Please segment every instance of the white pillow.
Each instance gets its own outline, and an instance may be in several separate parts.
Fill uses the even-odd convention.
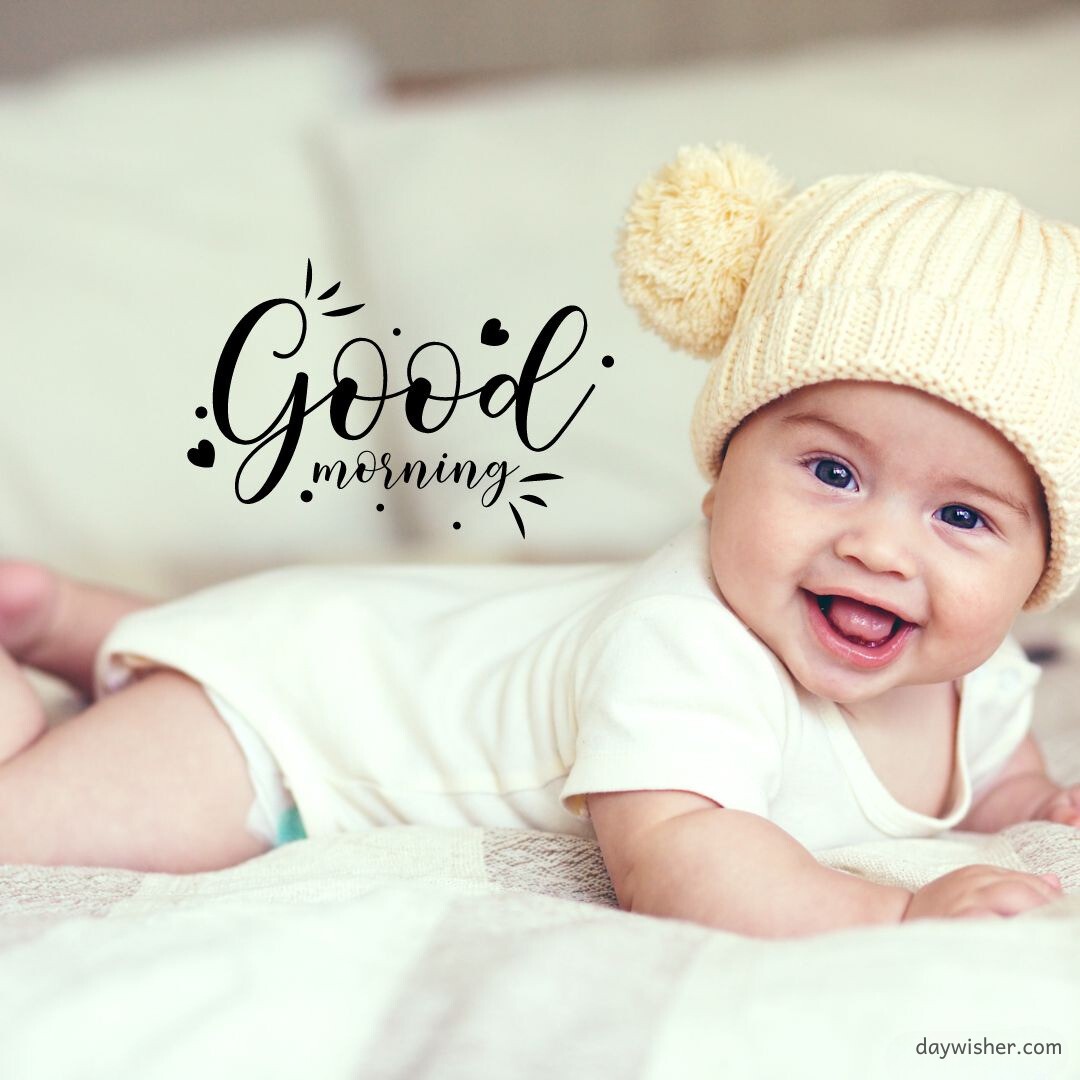
[[[0,548],[5,555],[40,559],[69,572],[164,596],[277,563],[355,558],[389,548],[392,524],[346,490],[303,504],[298,497],[313,458],[340,454],[341,440],[329,430],[325,407],[309,417],[292,466],[272,495],[246,506],[232,492],[236,469],[250,448],[231,444],[194,410],[209,405],[216,360],[232,327],[256,302],[279,296],[303,297],[307,258],[314,266],[312,297],[344,276],[327,207],[326,174],[311,131],[329,112],[361,108],[377,73],[364,52],[331,30],[306,30],[184,49],[174,53],[92,64],[0,93],[0,315],[4,344]],[[296,370],[293,361],[266,357],[242,364],[233,403],[237,425],[265,427],[282,406]],[[312,400],[330,385],[333,352],[358,317],[327,319],[312,313],[310,342],[297,359],[312,377]],[[205,437],[217,448],[214,468],[195,468],[186,453]],[[282,351],[294,328],[281,319],[259,337]],[[340,305],[365,301],[361,283],[345,279],[335,300]]]
[[[1016,25],[915,35],[892,41],[844,41],[751,62],[717,63],[635,77],[541,80],[504,91],[345,117],[330,123],[329,140],[348,177],[353,241],[372,281],[367,322],[380,342],[393,342],[399,386],[410,349],[432,338],[451,343],[460,354],[467,390],[497,371],[518,369],[538,328],[561,305],[576,304],[586,312],[590,328],[580,355],[537,394],[536,430],[552,431],[593,381],[597,390],[560,442],[540,455],[522,449],[507,418],[483,418],[470,398],[438,434],[420,435],[402,425],[416,458],[487,461],[505,458],[521,468],[508,484],[527,526],[522,543],[504,499],[485,510],[474,493],[433,485],[421,492],[403,485],[390,493],[395,510],[419,521],[426,543],[479,556],[496,554],[520,558],[613,557],[645,553],[697,515],[706,484],[693,467],[688,441],[689,413],[706,368],[640,328],[619,297],[612,255],[619,223],[636,185],[687,143],[734,140],[769,158],[801,187],[832,173],[899,168],[941,174],[963,183],[1006,187],[1046,214],[1080,220],[1080,145],[1073,135],[1080,127],[1080,12],[1067,12]],[[480,326],[491,316],[500,318],[511,339],[499,349],[479,345]],[[520,485],[517,478],[535,470],[563,474],[564,480]],[[530,488],[548,501],[548,509],[521,503],[517,496]],[[599,366],[604,353],[616,358],[610,371]]]

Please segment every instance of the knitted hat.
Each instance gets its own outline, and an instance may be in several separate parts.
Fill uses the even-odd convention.
[[[962,408],[993,426],[1024,455],[1042,482],[1050,519],[1051,547],[1047,565],[1024,610],[1048,610],[1067,596],[1080,581],[1080,228],[1040,217],[1006,193],[906,172],[829,176],[795,195],[768,163],[735,144],[682,148],[675,161],[639,187],[625,219],[617,254],[624,296],[648,326],[674,347],[712,361],[691,422],[691,437],[697,465],[707,480],[714,478],[726,441],[745,417],[776,398],[805,386],[838,379],[884,381],[917,388]]]

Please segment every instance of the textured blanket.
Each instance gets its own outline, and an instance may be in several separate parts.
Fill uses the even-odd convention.
[[[597,846],[589,840],[523,831],[403,827],[294,843],[227,871],[181,876],[79,868],[0,868],[0,1076],[15,1077],[460,1077],[548,1078],[553,1075],[640,1077],[917,1076],[1080,1076],[1080,894],[1010,920],[941,920],[840,931],[809,939],[769,942],[618,910]],[[1067,890],[1080,890],[1076,833],[1062,825],[1017,825],[994,837],[971,834],[834,849],[820,861],[879,880],[915,887],[963,864],[979,862],[1059,874]],[[1015,1049],[988,1057],[970,1050],[984,1038]],[[1061,1044],[1061,1053],[1021,1054],[1025,1043]]]

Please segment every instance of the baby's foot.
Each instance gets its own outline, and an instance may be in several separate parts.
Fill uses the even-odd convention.
[[[0,644],[16,661],[34,666],[32,657],[35,651],[51,632],[58,613],[60,588],[57,574],[41,564],[26,561],[0,560]]]

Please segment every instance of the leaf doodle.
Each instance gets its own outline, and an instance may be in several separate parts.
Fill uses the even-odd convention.
[[[563,478],[560,474],[548,473],[536,473],[522,478],[520,482],[527,482],[557,480]],[[511,500],[508,504],[523,540],[525,536],[525,530],[523,520],[519,511]],[[547,508],[548,504],[539,496],[528,493],[522,493],[519,498],[532,504]]]
[[[520,514],[511,501],[509,506],[521,535],[524,540],[525,537],[525,531],[523,521]]]
[[[351,314],[365,307],[365,303],[360,303],[321,313],[328,317],[339,317]],[[304,295],[305,299],[309,297],[311,291],[313,279],[313,266],[309,257],[306,264],[306,279]],[[320,294],[317,299],[321,301],[333,297],[341,287],[342,282],[338,281]]]

